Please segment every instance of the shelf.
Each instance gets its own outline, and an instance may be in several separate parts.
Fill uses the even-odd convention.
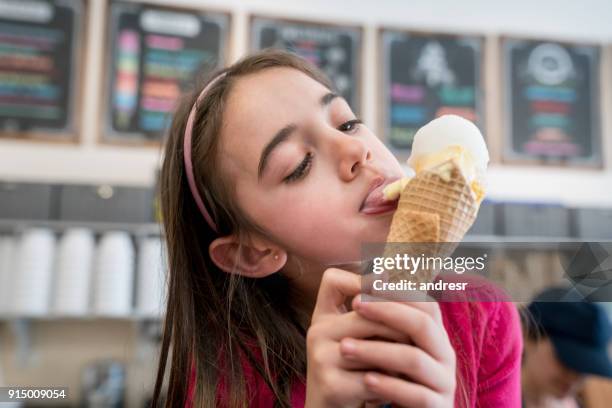
[[[99,233],[116,230],[129,232],[138,235],[154,235],[158,236],[163,235],[163,226],[158,223],[121,223],[99,222],[72,221],[58,220],[26,220],[0,219],[0,233],[13,232],[35,227],[43,228],[47,228],[57,232],[61,232],[71,228],[86,228]]]
[[[68,315],[57,315],[53,314],[45,315],[32,315],[28,316],[24,315],[0,314],[0,322],[6,322],[19,321],[23,320],[36,322],[37,321],[63,321],[86,322],[106,320],[131,322],[154,321],[162,321],[163,317],[158,316],[156,317],[149,315],[132,314],[123,316],[101,315],[86,315],[82,316]]]
[[[45,220],[22,220],[0,219],[0,233],[5,232],[13,232],[34,227],[47,228],[59,232],[72,228],[87,228],[95,232],[104,232],[116,230],[126,231],[138,235],[150,235],[163,236],[163,226],[158,223],[143,223],[145,224],[131,223],[89,222],[79,221]],[[463,242],[468,243],[524,243],[547,244],[565,242],[612,242],[612,239],[573,237],[531,236],[481,235],[473,235],[467,234]]]
[[[468,243],[518,243],[552,245],[560,243],[598,242],[607,243],[612,243],[612,239],[573,237],[534,236],[488,235],[469,235],[468,233],[465,237],[463,242]]]

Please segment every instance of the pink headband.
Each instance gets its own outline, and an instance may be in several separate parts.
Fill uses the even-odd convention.
[[[226,72],[222,72],[209,82],[200,93],[189,114],[185,130],[184,141],[184,158],[185,168],[189,186],[193,197],[200,211],[211,228],[218,233],[217,227],[215,223],[207,210],[203,200],[199,193],[195,182],[191,155],[192,149],[192,140],[193,124],[195,117],[197,106],[200,101],[208,91],[217,81],[225,76]]]

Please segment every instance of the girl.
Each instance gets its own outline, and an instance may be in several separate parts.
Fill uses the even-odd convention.
[[[229,407],[360,407],[367,403],[388,403],[404,407],[445,407],[458,406],[519,407],[519,361],[522,346],[517,314],[511,303],[361,302],[359,266],[361,242],[384,242],[395,206],[377,204],[367,197],[374,188],[403,176],[400,164],[375,134],[357,119],[346,101],[335,92],[328,78],[301,58],[283,51],[265,51],[247,57],[213,75],[207,84],[178,106],[167,142],[160,180],[161,205],[169,259],[169,292],[162,348],[153,402],[158,407],[169,354],[170,362],[166,406]]]

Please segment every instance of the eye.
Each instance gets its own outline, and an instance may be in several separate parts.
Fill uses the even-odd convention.
[[[354,119],[344,123],[338,127],[338,130],[345,132],[353,132],[357,130],[359,126],[362,122],[360,119]]]
[[[312,162],[313,156],[311,152],[308,152],[303,160],[293,172],[282,181],[286,183],[290,183],[298,180],[304,177],[307,173],[310,168]]]

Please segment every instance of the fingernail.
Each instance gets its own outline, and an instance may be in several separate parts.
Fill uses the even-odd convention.
[[[355,297],[352,304],[353,310],[359,310],[359,309],[361,306],[361,295],[359,295]]]
[[[359,302],[357,311],[360,313],[363,313],[370,308],[368,306],[369,301],[368,300],[360,299],[360,302]]]
[[[364,378],[367,385],[372,386],[376,386],[378,385],[380,380],[378,376],[375,374],[371,373],[367,373]]]
[[[341,342],[341,349],[344,354],[350,355],[355,354],[357,348],[356,344],[353,340],[347,339],[343,339]]]

